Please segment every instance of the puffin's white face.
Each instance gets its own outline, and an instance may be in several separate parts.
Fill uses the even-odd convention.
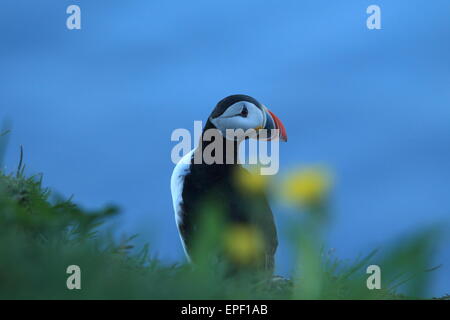
[[[240,141],[247,138],[254,138],[262,140],[271,140],[278,137],[283,141],[287,141],[287,137],[286,130],[280,119],[265,106],[261,104],[252,97],[244,95],[232,95],[221,100],[213,111],[209,119],[210,122],[227,140]]]
[[[245,131],[252,129],[253,134],[248,137],[254,138],[257,134],[257,130],[264,128],[266,123],[266,113],[264,112],[253,103],[246,101],[240,101],[229,106],[221,115],[216,118],[211,118],[210,120],[217,129],[221,132],[224,137],[227,137],[227,129],[235,130],[240,129]]]

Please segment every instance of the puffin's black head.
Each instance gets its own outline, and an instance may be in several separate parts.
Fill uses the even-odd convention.
[[[253,128],[257,134],[260,129],[266,129],[267,130],[266,140],[272,140],[278,136],[282,141],[287,141],[287,137],[286,130],[280,119],[273,114],[269,109],[252,97],[245,95],[231,95],[219,101],[209,117],[209,122],[225,136],[227,128],[234,130],[241,129],[245,131]],[[278,135],[271,136],[271,129],[278,129]]]

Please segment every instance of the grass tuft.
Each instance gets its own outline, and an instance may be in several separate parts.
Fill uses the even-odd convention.
[[[220,265],[211,263],[210,259],[200,259],[202,265],[194,266],[183,264],[167,265],[152,256],[147,245],[133,251],[133,236],[117,242],[98,230],[100,225],[119,212],[116,207],[109,207],[96,211],[83,210],[70,199],[61,199],[52,195],[51,191],[42,185],[42,175],[25,176],[22,147],[17,171],[11,174],[0,173],[0,299],[288,299],[292,298],[307,299],[389,299],[424,298],[429,281],[428,264],[434,244],[433,232],[423,232],[391,248],[384,257],[375,251],[354,262],[341,261],[331,254],[315,250],[321,246],[321,239],[312,237],[293,237],[294,248],[298,251],[298,264],[292,280],[279,277],[273,279],[244,275],[233,277],[225,276]],[[383,270],[383,288],[379,290],[368,290],[366,284],[366,266],[377,262]],[[66,270],[69,265],[80,265],[82,277],[82,290],[68,290],[66,286],[67,277]],[[296,220],[292,222],[293,229],[316,224]],[[401,295],[397,291],[405,281],[410,287]]]

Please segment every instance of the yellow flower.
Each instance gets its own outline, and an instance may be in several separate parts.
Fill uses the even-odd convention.
[[[261,233],[255,228],[242,224],[238,224],[230,227],[225,234],[224,243],[225,251],[233,262],[243,265],[249,265],[255,263],[264,251],[264,242]]]
[[[315,206],[323,201],[328,194],[331,184],[331,177],[328,171],[320,167],[309,167],[292,173],[282,184],[282,195],[287,201],[295,204],[296,205],[302,205],[308,207]]]
[[[261,175],[258,167],[254,168],[247,170],[237,170],[235,174],[235,180],[239,187],[245,191],[255,193],[262,192],[266,190],[269,184],[269,180],[267,175]]]

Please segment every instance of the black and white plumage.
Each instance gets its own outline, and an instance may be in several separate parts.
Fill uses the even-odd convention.
[[[180,236],[187,257],[191,262],[191,253],[194,239],[198,230],[198,219],[204,201],[217,201],[223,212],[226,224],[234,224],[247,225],[258,230],[263,237],[264,245],[264,254],[255,262],[255,266],[269,272],[273,272],[274,266],[274,256],[278,244],[276,228],[270,206],[264,194],[258,193],[247,193],[236,185],[236,173],[246,175],[250,173],[235,161],[231,164],[226,164],[225,158],[221,165],[216,163],[210,164],[194,164],[193,160],[196,152],[201,152],[210,142],[201,139],[198,147],[185,156],[176,166],[173,172],[171,180],[171,189],[176,221]],[[279,129],[279,139],[287,141],[285,129],[280,120],[263,105],[253,98],[245,95],[232,95],[220,101],[212,112],[205,125],[203,133],[208,129],[218,129],[221,133],[220,137],[224,140],[224,158],[227,154],[225,129]],[[231,155],[236,161],[238,156],[238,145],[240,141],[234,141],[233,154]]]

